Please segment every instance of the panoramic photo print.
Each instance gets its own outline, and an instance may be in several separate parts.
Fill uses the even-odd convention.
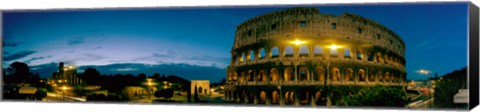
[[[467,48],[468,2],[449,2],[443,3],[327,5],[293,5],[202,7],[175,7],[63,10],[47,10],[3,11],[2,16],[2,101],[40,102],[158,104],[187,104],[232,105],[285,107],[360,107],[422,109],[468,109],[468,100],[460,99],[468,94],[467,83]]]

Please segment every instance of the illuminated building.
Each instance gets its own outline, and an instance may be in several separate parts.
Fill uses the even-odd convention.
[[[390,87],[402,88],[406,86],[405,45],[401,38],[393,32],[380,24],[357,15],[346,13],[339,16],[320,13],[320,9],[312,8],[292,8],[258,16],[244,22],[237,26],[234,42],[231,52],[231,62],[227,70],[227,84],[225,88],[225,98],[230,101],[245,103],[276,105],[334,105],[344,96],[355,93],[365,86],[382,85]]]

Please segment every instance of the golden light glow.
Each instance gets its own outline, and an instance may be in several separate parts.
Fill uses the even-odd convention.
[[[302,41],[298,39],[295,39],[297,40],[290,42],[296,45],[300,45],[306,43],[305,41]]]
[[[430,73],[430,71],[423,69],[421,69],[417,71],[417,73],[424,74],[425,75]]]
[[[327,47],[330,49],[335,50],[339,48],[342,48],[344,46],[340,46],[338,45],[333,44]]]
[[[63,86],[59,89],[66,90],[71,89],[67,86]]]
[[[150,82],[154,79],[148,78],[147,81]]]
[[[73,69],[73,66],[71,65],[67,67],[70,69]]]

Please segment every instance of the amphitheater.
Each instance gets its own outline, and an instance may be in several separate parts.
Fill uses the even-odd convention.
[[[280,105],[293,105],[298,106],[305,105],[314,106],[321,105],[330,106],[335,105],[343,96],[354,94],[365,86],[381,85],[392,87],[402,88],[406,86],[405,45],[401,38],[393,32],[380,24],[357,15],[346,13],[339,15],[322,14],[318,8],[290,8],[254,17],[237,26],[234,42],[231,52],[231,61],[227,71],[227,81],[225,98],[230,101],[251,104]]]

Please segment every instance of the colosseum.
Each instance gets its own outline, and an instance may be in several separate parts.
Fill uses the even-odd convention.
[[[357,15],[346,13],[339,15],[322,14],[318,8],[290,8],[254,17],[237,26],[234,44],[231,50],[231,61],[227,71],[227,81],[225,98],[230,101],[249,104],[312,106],[333,106],[344,96],[353,94],[365,86],[381,85],[398,88],[404,88],[406,84],[405,51],[405,45],[401,38],[393,32],[380,24]]]

